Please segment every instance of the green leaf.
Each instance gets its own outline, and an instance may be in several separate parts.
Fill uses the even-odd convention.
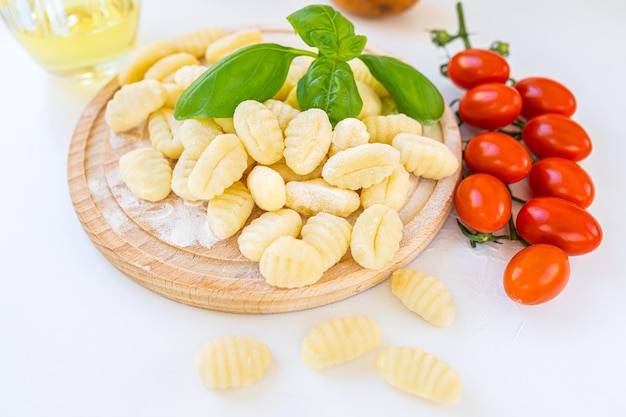
[[[297,97],[300,107],[304,110],[311,108],[319,108],[326,111],[333,125],[345,118],[358,116],[363,104],[357,88],[351,68],[346,62],[320,57],[313,62],[306,73],[299,82],[297,88]]]
[[[338,40],[335,34],[331,32],[324,30],[318,30],[316,31],[312,31],[310,34],[312,41],[318,49],[320,56],[324,56],[330,58],[336,58],[339,49],[339,45]]]
[[[346,38],[354,35],[354,25],[336,10],[329,6],[325,5],[309,5],[289,15],[287,19],[294,29],[307,45],[320,48],[315,38],[312,33],[318,31],[326,31],[334,34],[337,40],[337,44]]]
[[[264,101],[273,97],[282,86],[287,76],[290,64],[295,57],[304,55],[317,56],[311,52],[271,43],[263,43],[245,47],[224,58],[212,66],[185,90],[177,102],[174,113],[176,119],[217,117],[221,118],[232,117],[236,106],[243,101],[253,99],[259,101]]]
[[[359,57],[367,66],[372,74],[389,92],[396,102],[399,111],[425,124],[429,124],[438,120],[442,115],[445,109],[444,99],[439,91],[427,77],[411,66],[393,57],[363,54]]]
[[[367,41],[367,37],[360,35],[355,35],[344,38],[340,43],[339,48],[337,55],[337,59],[345,61],[348,61],[361,55],[366,45]]]

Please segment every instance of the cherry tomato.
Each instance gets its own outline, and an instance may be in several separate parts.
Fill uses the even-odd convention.
[[[516,89],[505,84],[497,83],[485,83],[472,88],[466,92],[459,102],[459,116],[466,123],[476,128],[490,130],[495,130],[506,126],[513,122],[520,114],[522,107],[522,97]]]
[[[491,82],[504,83],[509,79],[510,69],[509,65],[505,58],[499,54],[490,50],[475,48],[468,48],[454,55],[450,60],[447,66],[447,74],[451,81],[460,88],[469,89],[478,85]]]
[[[537,244],[526,247],[512,257],[505,269],[503,280],[505,292],[513,300],[522,304],[534,305],[546,302],[554,298],[562,292],[569,280],[570,272],[570,263],[567,254],[561,249],[553,245],[545,244]]]
[[[554,156],[570,159],[576,161],[580,161],[587,157],[592,151],[592,143],[586,131],[578,123],[566,116],[555,113],[548,113],[531,118],[525,125],[522,131],[522,139],[530,151],[539,158]]]
[[[588,173],[579,165],[575,162],[568,159],[556,157],[548,157],[535,162],[529,175],[528,180],[530,188],[535,196],[549,196],[562,198],[570,201],[583,208],[589,207],[593,201],[595,196],[595,188],[592,180]]]
[[[491,233],[499,230],[507,224],[511,216],[512,205],[512,201],[510,193],[502,181],[491,175],[482,173],[477,173],[468,176],[461,181],[455,190],[454,203],[458,214],[462,222],[467,226],[478,232],[485,233]]]
[[[523,103],[521,114],[528,119],[542,114],[551,113],[558,113],[569,117],[573,115],[576,109],[577,104],[574,96],[568,88],[556,81],[548,78],[540,77],[529,77],[516,82],[515,87],[522,97]]]
[[[601,243],[603,236],[602,230],[596,219],[584,209],[569,201],[554,197],[536,197],[525,203],[519,211],[516,220],[516,228],[519,235],[529,244],[548,243],[559,247],[569,255],[581,255],[595,250]]]
[[[521,180],[527,176],[530,172],[532,167],[532,160],[526,148],[519,142],[510,136],[504,133],[490,131],[481,133],[473,137],[468,143],[464,152],[464,160],[469,170],[474,173],[481,172],[490,174],[496,177],[506,184],[510,184]]]

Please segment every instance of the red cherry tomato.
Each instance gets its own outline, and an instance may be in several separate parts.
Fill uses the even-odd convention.
[[[469,89],[478,85],[491,82],[504,83],[509,79],[510,69],[509,65],[505,58],[499,54],[490,50],[475,48],[468,48],[454,55],[450,60],[447,66],[447,74],[451,81],[460,88]]]
[[[530,151],[539,158],[554,156],[570,159],[576,161],[580,161],[587,157],[592,151],[592,143],[586,131],[578,123],[566,116],[555,113],[548,113],[531,118],[525,125],[522,131],[522,139]]]
[[[528,119],[542,114],[551,113],[558,113],[569,117],[573,115],[576,109],[577,104],[574,96],[568,88],[558,82],[548,78],[540,77],[529,77],[516,82],[515,87],[522,97],[523,103],[521,114]]]
[[[502,181],[491,175],[482,173],[476,173],[465,178],[460,182],[455,191],[454,202],[457,212],[462,222],[467,226],[478,232],[485,233],[491,233],[499,230],[507,224],[511,216],[512,205],[512,201],[510,193]]]
[[[595,196],[595,188],[592,180],[588,173],[579,165],[575,162],[568,159],[553,157],[538,160],[533,166],[528,178],[530,188],[535,196],[549,196],[562,198],[570,201],[583,208],[589,207],[593,201]]]
[[[482,172],[490,174],[496,177],[506,184],[510,184],[521,180],[527,176],[530,172],[532,167],[532,160],[527,150],[521,143],[505,133],[489,131],[481,133],[473,137],[468,143],[464,151],[464,160],[469,170],[474,173]]]
[[[512,257],[505,269],[503,280],[505,292],[513,300],[522,304],[534,305],[546,302],[554,298],[562,292],[569,280],[570,272],[570,263],[567,254],[561,249],[553,245],[545,244],[536,244],[525,248]]]
[[[505,84],[497,83],[485,83],[472,88],[466,92],[459,102],[459,116],[466,123],[476,128],[490,130],[495,130],[506,126],[515,121],[519,115],[522,108],[522,98],[516,89]]]
[[[536,197],[525,203],[519,211],[516,220],[516,228],[519,235],[530,244],[546,243],[554,245],[562,249],[569,255],[581,255],[595,250],[601,243],[603,236],[602,230],[598,222],[589,212],[569,201],[554,197]]]

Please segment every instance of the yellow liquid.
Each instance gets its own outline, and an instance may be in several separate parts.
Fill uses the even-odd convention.
[[[80,78],[91,78],[101,75],[109,75],[119,61],[135,42],[139,15],[139,2],[123,0],[105,0],[97,2],[91,1],[65,1],[65,27],[55,32],[51,17],[45,16],[38,20],[36,30],[32,31],[19,31],[14,27],[14,35],[38,62],[51,73],[67,77]],[[100,3],[104,5],[103,9],[88,4]]]

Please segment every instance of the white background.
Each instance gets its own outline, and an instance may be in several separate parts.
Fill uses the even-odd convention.
[[[575,118],[590,134],[596,148],[582,164],[596,181],[597,197],[589,211],[602,223],[606,238],[596,252],[573,258],[571,280],[565,291],[550,303],[533,307],[515,305],[504,296],[500,274],[507,260],[519,247],[509,244],[471,248],[459,233],[452,213],[435,241],[410,264],[441,278],[448,286],[458,309],[455,322],[448,328],[434,328],[401,306],[391,294],[387,281],[350,299],[307,311],[259,316],[219,313],[182,305],[145,290],[111,266],[93,246],[75,216],[67,185],[67,154],[75,123],[100,85],[75,85],[47,76],[0,24],[0,143],[3,157],[0,166],[0,415],[9,417],[36,416],[268,416],[272,415],[449,416],[626,416],[626,397],[623,392],[626,367],[624,238],[626,231],[623,179],[626,175],[624,113],[626,61],[623,27],[626,16],[626,4],[620,0],[574,2],[563,0],[467,0],[464,7],[474,46],[487,47],[496,38],[510,42],[512,75],[517,79],[538,74],[560,80],[574,92],[579,102]],[[286,25],[284,17],[309,2],[303,1],[221,1],[179,0],[175,2],[144,1],[138,43],[161,39],[205,26]],[[379,19],[350,18],[361,35],[407,60],[431,78],[449,101],[461,94],[437,73],[446,53],[429,42],[428,29],[457,29],[454,0],[423,0],[402,16]],[[446,361],[460,373],[464,391],[461,402],[450,406],[436,405],[396,391],[377,376],[374,366],[376,355],[390,345],[418,346]],[[247,388],[222,392],[208,391],[194,374],[193,361],[196,350],[208,339],[227,334],[245,334],[267,342],[275,360],[261,381]],[[357,313],[378,321],[384,335],[381,346],[358,360],[321,372],[308,369],[299,358],[299,346],[309,330],[326,320]]]

